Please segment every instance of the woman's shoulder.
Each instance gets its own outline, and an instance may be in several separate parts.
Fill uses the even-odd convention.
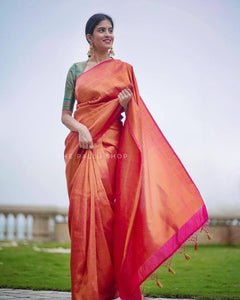
[[[119,62],[118,63],[123,65],[124,66],[129,69],[132,69],[133,67],[130,63],[123,61],[119,59],[115,59],[115,61]]]
[[[79,68],[85,66],[87,62],[87,60],[79,62],[77,62],[72,65],[76,67],[74,68]]]
[[[87,62],[87,59],[86,61],[76,62],[72,64],[69,70],[74,70],[84,68]]]
[[[69,73],[72,73],[75,78],[76,79],[84,70],[86,66],[87,61],[80,61],[82,62],[77,62],[73,63],[69,69]]]

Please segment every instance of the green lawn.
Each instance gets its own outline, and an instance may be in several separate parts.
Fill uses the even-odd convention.
[[[69,262],[70,256],[69,254],[37,252],[33,250],[33,245],[46,248],[65,247],[69,247],[69,245],[61,243],[51,243],[50,242],[42,244],[37,243],[25,245],[21,244],[17,247],[3,247],[0,253],[0,287],[33,289],[40,290],[55,290],[70,291],[70,279]],[[1,241],[0,246],[1,248]]]
[[[210,299],[240,299],[240,247],[220,246],[200,246],[196,252],[192,247],[187,247],[186,251],[192,258],[188,261],[180,254],[175,256],[172,262],[172,267],[176,273],[175,276],[168,272],[166,268],[162,267],[159,270],[159,276],[160,280],[163,285],[163,289],[159,289],[153,281],[146,282],[145,295],[156,297],[160,295],[171,298],[171,297],[180,298],[192,298],[205,300]]]
[[[176,255],[172,263],[172,267],[176,272],[175,276],[168,272],[166,268],[162,267],[159,271],[159,278],[164,287],[160,290],[156,285],[155,281],[146,281],[144,292],[146,296],[159,297],[191,298],[200,299],[240,299],[240,247],[214,246],[200,246],[198,250],[194,251],[191,247],[187,247],[187,253],[191,256],[191,260],[187,261],[182,255]],[[21,244],[17,247],[3,247],[0,251],[0,287],[21,288],[70,291],[70,279],[69,264],[70,254],[64,254],[37,252],[33,250],[33,245],[37,245],[37,247],[49,248],[62,247],[68,248],[70,244],[49,242],[40,244],[39,243]],[[0,248],[2,243],[0,241]]]

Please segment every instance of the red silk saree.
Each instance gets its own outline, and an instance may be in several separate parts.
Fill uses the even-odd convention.
[[[185,169],[158,127],[140,97],[132,66],[119,60],[112,59],[101,63],[77,77],[75,85],[75,98],[77,102],[77,107],[73,117],[78,121],[87,126],[93,138],[95,148],[87,150],[80,149],[77,132],[70,132],[65,141],[65,150],[66,174],[69,198],[69,230],[71,238],[71,266],[72,300],[109,300],[120,296],[122,300],[141,300],[140,284],[178,249],[184,242],[207,222],[208,218],[206,208],[200,194]],[[118,100],[118,92],[127,87],[131,87],[133,94],[124,125],[122,125],[121,118],[122,109]]]

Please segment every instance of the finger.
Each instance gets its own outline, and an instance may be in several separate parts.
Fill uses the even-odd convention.
[[[91,143],[92,142],[88,140],[85,144],[87,150],[88,149],[89,149]]]
[[[130,88],[128,88],[125,90],[129,93],[128,94],[132,95],[132,92]]]
[[[80,148],[85,149],[85,147],[83,143],[81,143],[80,146]]]
[[[125,94],[129,97],[133,96],[132,95],[132,93],[130,89],[126,89],[125,92]]]
[[[132,96],[128,91],[125,96],[126,101],[127,100],[130,100]]]
[[[128,87],[125,89],[124,90],[125,92],[132,93],[131,89]]]
[[[124,91],[123,89],[122,94],[124,98],[127,97],[128,97],[128,93],[125,89]]]
[[[88,149],[92,149],[93,148],[93,144],[92,140],[88,142],[87,145]]]
[[[81,148],[86,149],[87,149],[87,144],[84,142],[81,143]]]
[[[85,143],[85,139],[83,138],[82,137],[79,141],[79,143],[81,146],[82,147],[83,147]]]
[[[93,149],[94,145],[93,147],[93,142],[92,140],[89,144],[89,148],[92,149]]]
[[[123,95],[121,96],[125,95],[126,89],[124,89],[118,94],[121,95]]]
[[[81,140],[80,144],[82,148],[87,149],[89,149],[91,145],[92,147],[93,145],[92,137],[90,133],[87,133],[85,137],[81,139]]]
[[[123,100],[123,96],[124,95],[120,94],[118,96],[119,101],[121,102]]]
[[[130,95],[132,96],[133,95],[131,89],[128,88],[127,90]]]
[[[93,141],[90,131],[87,136],[87,140],[86,141],[88,145],[89,148],[91,146],[93,149]]]

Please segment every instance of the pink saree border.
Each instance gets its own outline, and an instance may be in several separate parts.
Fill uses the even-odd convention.
[[[158,250],[142,265],[138,271],[134,276],[133,280],[135,284],[134,285],[134,293],[133,300],[135,295],[135,294],[139,292],[139,285],[144,281],[165,261],[170,257],[180,248],[182,244],[187,241],[189,237],[202,227],[208,220],[208,215],[205,204],[176,232],[177,233],[173,236]]]
[[[87,70],[82,72],[76,79],[76,83],[78,79],[82,76],[91,71],[104,64],[109,62],[118,61],[118,59],[111,58],[109,59],[108,59],[99,63]],[[87,60],[86,63],[87,65]],[[86,69],[86,66],[85,67]]]

